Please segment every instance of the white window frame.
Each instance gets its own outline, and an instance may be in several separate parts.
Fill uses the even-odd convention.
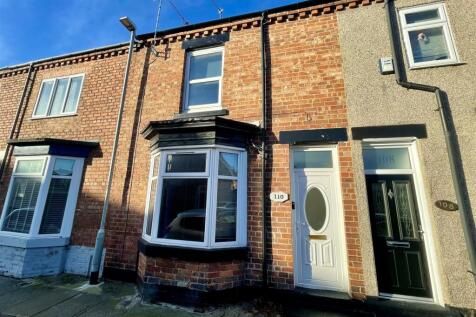
[[[407,54],[408,61],[411,69],[454,64],[459,62],[459,58],[455,47],[454,38],[452,34],[445,5],[444,3],[436,3],[434,4],[417,6],[415,7],[399,9],[400,21],[402,32]],[[410,38],[408,32],[428,29],[436,27],[442,27],[449,54],[449,58],[444,60],[438,60],[423,62],[416,62],[415,63]],[[406,21],[406,15],[408,14],[427,11],[437,9],[440,18],[428,21],[408,24]]]
[[[73,222],[74,214],[78,197],[84,163],[84,158],[71,157],[67,156],[58,156],[44,155],[42,156],[22,156],[16,157],[16,159],[7,194],[0,219],[0,236],[5,237],[13,237],[33,239],[43,239],[66,238],[70,238]],[[3,224],[5,220],[8,204],[12,194],[13,179],[17,177],[24,177],[26,176],[38,176],[42,178],[37,200],[29,232],[25,233],[3,231]],[[61,230],[58,234],[39,234],[42,219],[52,177],[53,178],[66,178],[71,179]],[[66,159],[75,161],[72,176],[61,176],[53,175],[53,169],[56,159]],[[15,173],[19,161],[38,160],[43,159],[43,167],[41,173]]]
[[[85,74],[79,74],[71,75],[59,77],[46,79],[42,81],[35,105],[32,115],[32,118],[35,119],[50,118],[68,116],[76,115],[83,88]],[[68,79],[68,82],[66,90],[65,97],[63,98],[61,110],[60,114],[54,115],[50,115],[51,110],[54,97],[56,93],[58,82],[62,79]],[[76,104],[75,105],[74,111],[68,112],[64,112],[65,108],[67,99],[69,95],[72,79],[80,77],[82,79]],[[46,114],[42,115],[36,115],[36,113],[44,86],[44,84],[50,82],[54,82],[53,87],[48,98],[48,104]]]
[[[186,67],[185,71],[183,107],[184,112],[197,112],[206,111],[217,110],[221,109],[222,97],[222,89],[224,69],[224,61],[225,55],[223,46],[219,46],[215,47],[196,50],[187,52],[186,59]],[[219,76],[204,78],[202,79],[190,80],[190,61],[192,56],[198,56],[211,54],[219,52],[223,55],[222,56],[221,75]],[[189,106],[189,94],[190,84],[212,82],[215,81],[219,81],[218,101],[217,103],[205,104]]]
[[[202,249],[215,249],[239,247],[245,247],[247,244],[247,154],[244,149],[224,146],[186,146],[188,147],[173,148],[173,147],[160,149],[157,153],[153,154],[153,158],[160,156],[158,179],[155,198],[155,202],[150,201],[151,180],[153,165],[151,165],[149,175],[149,180],[144,218],[144,224],[142,237],[148,242],[159,245],[197,248]],[[168,179],[173,178],[203,178],[208,180],[207,187],[207,204],[205,214],[205,230],[203,242],[169,239],[157,238],[159,224],[163,183],[164,178]],[[227,242],[215,242],[216,218],[217,194],[218,179],[232,179],[238,181],[237,198],[236,233],[236,240]],[[194,154],[207,153],[207,160],[206,171],[203,173],[165,173],[166,159],[168,154],[182,154],[180,153]],[[219,161],[219,156],[222,152],[238,154],[238,174],[236,177],[218,175]],[[148,218],[147,212],[150,202],[155,204],[152,222],[151,236],[146,234],[146,226]]]

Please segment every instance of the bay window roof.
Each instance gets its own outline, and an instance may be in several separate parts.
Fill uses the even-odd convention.
[[[258,126],[248,123],[228,119],[216,116],[205,116],[207,117],[183,118],[179,118],[171,120],[157,121],[150,122],[142,132],[143,135],[146,139],[151,141],[151,146],[152,150],[157,148],[174,146],[197,145],[226,145],[244,148],[248,144],[249,140],[258,135],[260,129]]]

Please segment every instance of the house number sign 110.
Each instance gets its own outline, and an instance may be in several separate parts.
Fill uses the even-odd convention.
[[[288,200],[289,199],[289,195],[287,193],[281,192],[271,192],[269,198],[270,196],[270,200],[276,202],[284,202]]]

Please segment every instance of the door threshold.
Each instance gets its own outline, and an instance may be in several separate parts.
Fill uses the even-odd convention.
[[[353,298],[346,292],[342,291],[328,290],[320,289],[316,289],[300,287],[295,287],[294,291],[297,293],[302,294],[318,297],[323,297],[341,300],[350,300]]]
[[[397,294],[383,293],[379,293],[379,298],[391,300],[419,303],[429,304],[438,305],[434,300],[433,298],[420,297],[412,296]]]

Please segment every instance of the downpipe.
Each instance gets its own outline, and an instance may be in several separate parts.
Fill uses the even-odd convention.
[[[266,191],[266,165],[267,159],[266,155],[267,119],[267,79],[268,63],[266,57],[266,35],[265,26],[267,18],[267,13],[264,11],[261,18],[261,27],[260,31],[261,41],[261,60],[262,82],[262,118],[261,141],[261,170],[262,184],[261,182],[262,192],[261,202],[262,208],[262,285],[265,289],[268,285],[268,277],[267,254],[267,246],[268,242],[267,235],[268,228],[267,227]]]
[[[94,285],[99,284],[99,276],[103,253],[105,237],[105,229],[107,214],[109,207],[109,201],[117,152],[121,127],[126,93],[130,67],[136,35],[135,29],[130,31],[130,36],[129,49],[121,95],[118,117],[116,124],[114,141],[108,175],[106,191],[103,206],[100,226],[97,234],[93,259],[91,266],[91,270],[89,284]]]
[[[459,214],[462,225],[469,258],[471,266],[471,273],[476,284],[476,239],[473,233],[475,229],[470,218],[469,212],[471,209],[469,204],[465,198],[463,193],[467,193],[467,189],[459,180],[459,175],[463,174],[459,166],[463,166],[458,158],[457,141],[456,143],[457,134],[449,123],[451,119],[446,116],[449,111],[449,106],[446,101],[444,91],[438,87],[416,83],[408,82],[406,76],[402,67],[403,63],[401,55],[401,47],[398,32],[396,35],[394,25],[398,25],[394,18],[394,0],[385,0],[385,6],[388,30],[394,64],[396,80],[397,84],[408,89],[416,90],[434,93],[436,98],[439,113],[444,135],[455,194],[459,208]]]
[[[32,82],[31,75],[34,67],[34,63],[30,63],[29,66],[27,76],[22,93],[21,99],[16,112],[15,117],[10,130],[9,139],[13,139],[15,135],[17,129],[17,125],[20,117],[27,93],[30,82],[31,80]],[[0,184],[4,183],[3,182],[3,177],[4,173],[7,163],[7,159],[9,155],[10,149],[11,151],[11,146],[7,143],[3,156],[2,161],[0,168]]]

